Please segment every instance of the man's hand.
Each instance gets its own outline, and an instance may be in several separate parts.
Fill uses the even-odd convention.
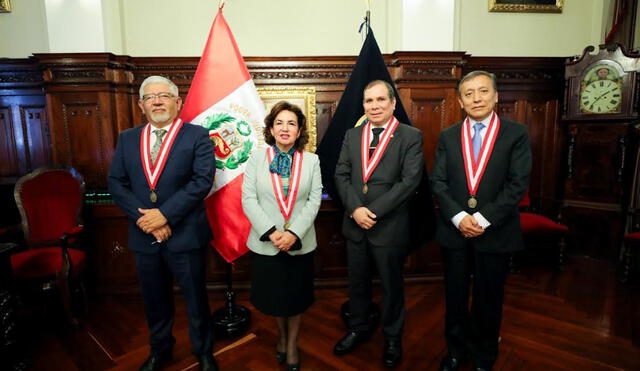
[[[484,233],[484,228],[480,227],[478,223],[472,215],[466,215],[461,221],[459,225],[459,229],[462,234],[465,238],[471,238],[476,237]]]
[[[172,234],[171,227],[167,224],[165,224],[165,225],[159,228],[152,231],[152,235],[156,238],[156,241],[161,241],[159,242],[167,241]]]
[[[155,230],[167,224],[168,221],[160,211],[160,210],[156,208],[150,209],[143,209],[139,208],[138,211],[143,215],[138,219],[136,223],[140,229],[147,233],[151,233]]]
[[[274,245],[280,250],[283,251],[288,251],[296,241],[297,237],[289,231],[286,231],[281,233],[280,237]]]
[[[352,214],[353,218],[360,227],[367,230],[373,227],[376,223],[376,215],[367,208],[363,206],[356,208]]]

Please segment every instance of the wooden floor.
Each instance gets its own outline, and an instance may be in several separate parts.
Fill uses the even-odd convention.
[[[507,284],[500,353],[495,370],[640,370],[640,285],[621,285],[616,282],[614,267],[609,263],[582,257],[571,257],[566,271],[560,272],[543,266],[525,267],[520,274],[511,274]],[[75,333],[33,320],[26,330],[31,340],[28,346],[34,370],[136,370],[148,354],[146,325],[140,298],[133,296],[114,296],[95,299],[91,302],[89,318],[83,329]],[[316,292],[317,301],[304,316],[300,343],[302,370],[382,370],[381,355],[383,340],[379,330],[373,339],[350,355],[339,357],[333,355],[332,347],[344,332],[344,327],[338,315],[339,308],[346,298],[346,289],[323,289]],[[404,358],[399,370],[435,370],[446,351],[443,337],[444,321],[443,282],[407,284],[407,320],[404,341]],[[248,292],[239,292],[239,302],[252,310],[253,320],[251,330],[241,339],[215,341],[216,358],[222,370],[282,370],[275,360],[276,327],[273,320],[261,314],[247,302]],[[192,356],[188,339],[186,310],[179,296],[174,334],[177,339],[173,360],[167,370],[198,369]],[[211,294],[211,308],[216,309],[222,305],[222,293]]]

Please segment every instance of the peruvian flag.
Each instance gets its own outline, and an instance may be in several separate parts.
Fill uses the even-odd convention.
[[[246,243],[250,228],[250,224],[243,211],[241,201],[243,174],[246,162],[253,151],[260,145],[264,145],[263,130],[264,106],[258,95],[257,91],[220,7],[217,15],[214,20],[203,54],[200,60],[181,114],[181,120],[207,128],[215,149],[216,173],[213,186],[209,196],[205,200],[208,218],[214,237],[211,243],[228,263],[233,261],[248,251]]]

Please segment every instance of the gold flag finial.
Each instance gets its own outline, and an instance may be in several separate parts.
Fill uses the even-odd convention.
[[[222,9],[224,7],[225,1],[223,0],[219,0],[219,5],[218,3],[219,9]]]

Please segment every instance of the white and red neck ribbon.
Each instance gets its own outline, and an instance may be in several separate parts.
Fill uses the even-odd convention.
[[[471,124],[468,116],[461,127],[462,134],[461,136],[463,157],[468,189],[471,196],[475,196],[480,182],[486,169],[487,164],[491,156],[500,126],[500,120],[495,112],[492,112],[492,116],[483,140],[481,149],[477,160],[474,160],[471,130]]]
[[[361,143],[361,162],[363,182],[366,184],[380,161],[393,135],[399,124],[398,120],[393,115],[386,128],[381,135],[378,144],[370,157],[369,153],[370,145],[372,139],[371,136],[371,123],[369,122],[363,127]]]
[[[161,147],[157,156],[155,164],[153,164],[151,157],[150,138],[151,128],[151,124],[149,123],[143,128],[140,140],[140,155],[144,172],[148,183],[151,190],[155,190],[158,181],[162,173],[168,158],[171,149],[178,133],[184,122],[180,118],[176,118],[173,123],[170,129],[162,141]]]
[[[290,175],[289,188],[288,194],[285,200],[281,178],[278,173],[270,173],[275,196],[285,221],[290,219],[296,200],[301,176],[303,153],[300,151],[295,151],[293,156],[292,167]],[[270,164],[275,156],[275,150],[270,146],[267,150],[268,160]]]

